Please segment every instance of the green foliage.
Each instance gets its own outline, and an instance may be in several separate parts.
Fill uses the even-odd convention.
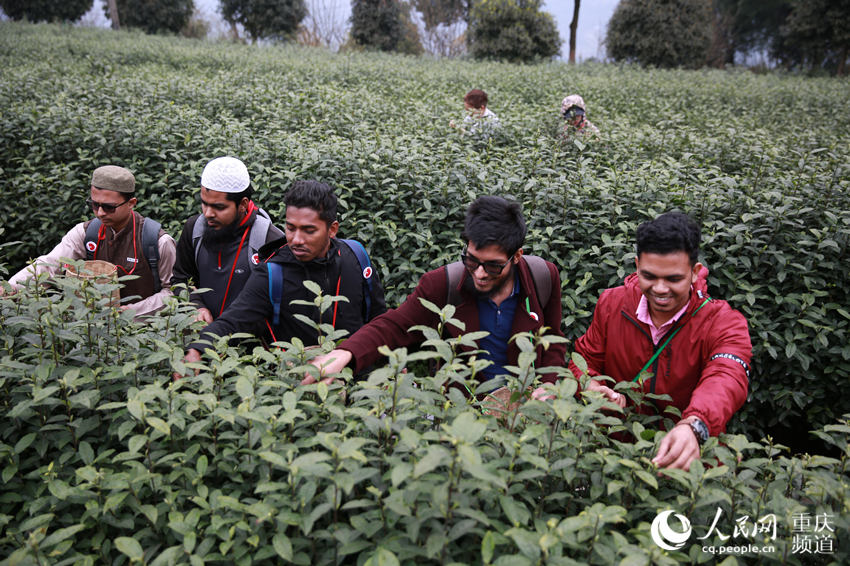
[[[687,471],[660,471],[650,463],[662,434],[653,432],[659,417],[619,412],[596,392],[576,396],[578,383],[571,376],[548,388],[554,400],[531,401],[526,392],[548,368],[533,368],[535,343],[527,336],[516,336],[522,354],[507,383],[521,403],[501,419],[482,411],[483,404],[463,396],[450,384],[470,384],[479,361],[455,354],[464,337],[445,341],[431,328],[430,346],[420,352],[387,351],[389,363],[355,384],[347,374],[334,384],[298,385],[313,351],[296,342],[282,349],[241,351],[220,340],[193,377],[172,381],[171,371],[185,372],[180,338],[193,339],[199,327],[185,293],[146,325],[105,306],[112,285],[58,277],[50,290],[34,283],[14,297],[0,298],[0,483],[0,564],[219,564],[290,563],[319,566],[329,564],[667,564],[712,561],[703,545],[770,544],[774,551],[739,557],[771,564],[804,564],[804,555],[794,552],[796,516],[828,516],[835,544],[830,558],[838,565],[850,559],[848,504],[850,500],[850,414],[815,433],[837,451],[835,457],[790,457],[782,446],[733,434],[707,442],[701,463]],[[685,548],[665,553],[652,542],[652,521],[665,508],[684,514],[695,529]],[[718,530],[729,538],[744,516],[749,531],[762,516],[775,515],[776,533],[739,535],[727,542],[708,530],[719,511]],[[427,359],[441,364],[433,376],[406,370]],[[445,324],[453,324],[451,305],[440,312]],[[640,402],[639,393],[626,387],[620,390]]]
[[[76,21],[86,13],[92,6],[94,0],[64,0],[60,3],[53,0],[0,0],[0,7],[11,20],[19,20],[26,19],[31,22]]]
[[[272,2],[265,0],[220,0],[221,13],[224,19],[229,22],[241,24],[253,41],[262,38],[270,39],[291,40],[295,37],[299,25],[307,13],[304,0],[276,0]]]
[[[396,0],[352,0],[351,26],[350,35],[356,44],[363,47],[385,51],[393,51],[410,54],[421,54],[422,50],[417,30],[410,17],[410,5]]]
[[[708,53],[712,20],[711,3],[704,0],[621,0],[609,21],[606,41],[608,56],[617,61],[632,62],[659,67],[676,67],[695,68],[705,65]]]
[[[247,163],[256,191],[254,199],[279,222],[283,215],[282,195],[293,179],[319,179],[335,186],[340,196],[341,235],[365,242],[387,291],[388,305],[400,304],[424,272],[458,258],[464,207],[481,194],[507,194],[521,202],[530,227],[525,251],[553,259],[561,274],[565,334],[573,340],[586,331],[600,290],[618,284],[634,269],[633,238],[638,223],[674,207],[694,215],[705,229],[701,260],[710,268],[709,292],[746,314],[755,348],[749,401],[730,423],[730,430],[757,440],[768,434],[797,451],[816,449],[807,431],[828,425],[850,410],[850,399],[838,394],[850,377],[850,272],[846,269],[850,237],[850,113],[850,92],[841,80],[718,71],[646,70],[625,66],[547,64],[521,67],[482,61],[439,61],[374,53],[335,54],[292,46],[252,47],[55,26],[0,23],[0,100],[0,167],[5,189],[0,192],[1,241],[0,260],[13,273],[54,246],[74,223],[89,217],[84,204],[92,169],[107,162],[126,166],[136,173],[140,212],[158,220],[176,237],[187,217],[198,212],[197,190],[202,168],[211,157],[235,154]],[[459,113],[458,101],[472,84],[488,90],[502,124],[487,141],[458,136],[446,124]],[[603,136],[600,141],[558,143],[560,99],[573,90],[582,93]]]
[[[553,17],[549,13],[541,12],[541,0],[476,0],[471,5],[469,12],[469,26],[467,38],[470,51],[474,58],[503,60],[513,62],[528,62],[541,59],[550,59],[560,53],[561,40]]]
[[[782,30],[786,44],[797,48],[800,53],[799,62],[805,64],[809,68],[819,68],[825,63],[834,68],[839,75],[843,75],[850,48],[850,0],[808,0],[804,2],[799,1],[793,2],[793,9]]]
[[[118,12],[118,18],[122,27],[137,28],[151,34],[162,33],[178,33],[186,27],[189,22],[194,10],[194,0],[116,0]],[[111,18],[108,6],[104,1],[104,12],[107,18]]]

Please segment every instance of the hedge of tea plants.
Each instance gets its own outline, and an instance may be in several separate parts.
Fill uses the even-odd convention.
[[[587,328],[598,294],[632,271],[634,230],[639,223],[673,207],[692,214],[704,227],[702,256],[711,271],[709,290],[747,315],[755,349],[750,399],[728,427],[748,443],[761,443],[768,460],[791,455],[775,445],[841,459],[841,445],[825,439],[850,411],[843,389],[850,374],[848,275],[850,90],[846,81],[738,71],[665,71],[596,64],[523,66],[363,53],[334,53],[297,47],[254,47],[55,26],[0,23],[0,177],[4,181],[0,193],[0,267],[12,272],[55,245],[72,224],[88,217],[84,206],[91,170],[105,163],[121,164],[136,172],[140,211],[159,220],[176,237],[186,217],[198,211],[197,188],[204,163],[226,153],[246,161],[256,189],[255,201],[281,220],[283,194],[293,179],[314,178],[334,184],[341,198],[341,232],[365,242],[385,284],[389,304],[401,302],[423,272],[455,258],[461,250],[459,229],[465,206],[479,194],[506,194],[522,202],[530,227],[526,251],[552,259],[561,270],[565,334],[573,340]],[[463,117],[462,95],[475,87],[485,89],[502,125],[489,139],[462,136],[447,125]],[[597,140],[559,140],[559,99],[575,91],[586,97],[589,118],[603,131]],[[165,388],[175,354],[196,330],[183,321],[180,329],[147,338],[152,357],[167,355],[148,367],[148,386]],[[33,351],[26,355],[7,337],[4,361],[29,379],[55,380],[67,371],[26,365],[42,344],[24,332]],[[77,361],[82,376],[107,372],[120,384],[106,403],[129,403],[125,371],[138,376],[140,366],[114,365],[105,357],[102,367]],[[268,367],[286,367],[286,359],[262,364],[265,354],[237,352],[227,361],[257,379],[285,380]],[[3,441],[13,449],[38,426],[53,427],[49,410],[38,423],[13,416]],[[106,467],[122,450],[111,445],[128,437],[97,432],[87,441]],[[26,474],[40,481],[55,449],[39,448]],[[83,343],[89,327],[77,320],[62,322],[61,339]],[[15,309],[27,309],[20,324],[39,326],[41,303],[25,306],[20,295]],[[601,439],[607,457],[630,461],[632,448]],[[56,389],[38,402],[69,407],[64,417],[81,422]],[[6,408],[20,404],[9,388],[23,386],[4,369]],[[231,432],[234,454],[250,453],[257,444]],[[361,431],[344,405],[337,432]],[[784,496],[803,493],[807,485],[795,471]],[[53,512],[53,500],[25,509],[30,516]],[[770,463],[747,480],[757,482],[778,471]],[[8,471],[7,493],[23,493],[10,479],[24,476]],[[327,484],[302,499],[316,506]],[[69,352],[53,352],[55,366],[65,366]],[[154,429],[170,442],[177,427]],[[114,337],[114,352],[123,341],[146,330]],[[316,538],[310,558],[329,545]],[[226,481],[234,468],[223,467],[216,480]],[[577,485],[564,498],[586,497]],[[262,403],[280,403],[280,388]],[[842,463],[831,479],[841,485]],[[42,525],[31,524],[21,532],[36,533]],[[8,525],[22,526],[16,510]],[[184,459],[195,466],[199,451]],[[141,530],[135,523],[120,536]],[[109,414],[95,402],[88,409]],[[187,434],[185,450],[198,437]],[[157,324],[178,324],[165,316]],[[191,409],[185,425],[200,413]]]
[[[174,298],[163,314],[146,324],[134,323],[127,314],[105,307],[104,286],[61,277],[50,290],[34,284],[14,298],[0,298],[0,551],[0,564],[304,564],[492,564],[496,565],[567,564],[668,565],[686,563],[844,564],[850,557],[850,447],[850,414],[816,433],[838,456],[791,456],[783,446],[735,434],[711,439],[690,471],[659,471],[651,462],[663,433],[657,432],[659,417],[621,413],[595,393],[576,399],[577,381],[566,378],[550,389],[553,401],[524,400],[521,393],[552,368],[533,368],[535,338],[516,336],[522,353],[509,384],[520,403],[502,414],[445,386],[458,382],[472,386],[481,362],[456,354],[464,337],[445,341],[431,328],[429,347],[418,352],[388,351],[388,364],[357,383],[346,377],[330,385],[299,386],[310,351],[297,341],[272,350],[231,348],[223,339],[194,376],[172,381],[171,370],[183,371],[181,338],[199,329],[191,306]],[[666,510],[688,518],[691,536],[665,551],[657,541],[656,517]],[[424,360],[438,361],[441,368],[433,374],[408,371]],[[451,305],[439,313],[444,324],[455,324]],[[333,348],[332,328],[325,326],[323,350]],[[644,399],[627,387],[622,390],[638,404]]]

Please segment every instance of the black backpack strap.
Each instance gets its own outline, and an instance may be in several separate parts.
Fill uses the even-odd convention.
[[[154,288],[154,294],[161,290],[161,284],[160,275],[158,270],[159,258],[158,240],[161,227],[160,223],[146,217],[143,222],[142,233],[142,245],[144,255],[152,271]]]
[[[459,285],[465,269],[465,267],[461,261],[457,261],[447,265],[446,267],[447,287],[447,300],[446,304],[458,305],[461,301],[461,297],[459,289]]]
[[[539,256],[529,255],[523,255],[530,270],[535,287],[539,304],[543,309],[547,305],[551,296],[552,287],[551,280],[551,275],[545,260]]]
[[[86,260],[93,260],[98,244],[98,234],[102,223],[100,219],[94,218],[89,224],[85,232],[84,245],[86,256]]]

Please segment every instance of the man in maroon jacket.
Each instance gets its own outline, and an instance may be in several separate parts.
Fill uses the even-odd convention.
[[[724,432],[727,422],[746,400],[751,356],[751,344],[746,319],[724,301],[708,298],[706,283],[707,269],[698,260],[700,228],[685,214],[670,211],[637,228],[636,272],[627,277],[623,286],[604,291],[600,297],[589,330],[575,343],[575,351],[586,359],[590,376],[610,376],[615,382],[640,380],[643,392],[670,395],[672,402],[654,402],[659,413],[671,404],[681,412],[682,417],[663,439],[653,462],[662,467],[688,469],[691,462],[700,457],[700,447],[708,438]],[[588,381],[587,389],[601,392],[606,398],[624,408],[627,399],[597,379]],[[655,411],[651,406],[642,405],[641,412]],[[572,363],[571,368],[578,376],[582,372]]]
[[[484,330],[490,334],[478,341],[478,348],[485,352],[479,356],[492,362],[479,376],[479,380],[486,381],[508,373],[504,366],[517,364],[520,348],[509,338],[518,333],[536,332],[546,326],[550,335],[562,337],[560,281],[557,269],[552,263],[533,256],[524,259],[522,247],[527,231],[520,204],[499,197],[485,196],[475,200],[467,210],[462,238],[467,243],[459,263],[439,268],[423,275],[413,293],[398,307],[372,320],[334,350],[313,360],[323,376],[337,373],[349,365],[357,373],[380,359],[378,348],[386,344],[392,349],[421,342],[424,338],[421,333],[408,331],[412,326],[423,325],[437,328],[439,316],[424,307],[419,299],[425,299],[441,308],[450,303],[457,305],[454,317],[465,323],[465,330],[447,324],[447,330],[452,336]],[[566,344],[555,340],[548,348],[538,347],[536,366],[564,366]],[[555,375],[549,375],[543,381],[554,381]],[[307,377],[303,383],[313,383],[314,377]],[[456,279],[450,274],[458,267]]]

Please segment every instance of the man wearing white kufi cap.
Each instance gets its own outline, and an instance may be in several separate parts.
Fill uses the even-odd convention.
[[[253,266],[259,263],[258,249],[266,243],[283,237],[283,232],[272,224],[269,215],[251,200],[252,189],[248,170],[242,161],[233,157],[220,157],[208,162],[201,175],[200,197],[202,213],[188,218],[177,245],[177,257],[172,284],[180,283],[193,286],[197,289],[210,289],[204,292],[193,292],[190,299],[198,306],[198,319],[210,323],[222,313],[237,297],[247,281]]]

